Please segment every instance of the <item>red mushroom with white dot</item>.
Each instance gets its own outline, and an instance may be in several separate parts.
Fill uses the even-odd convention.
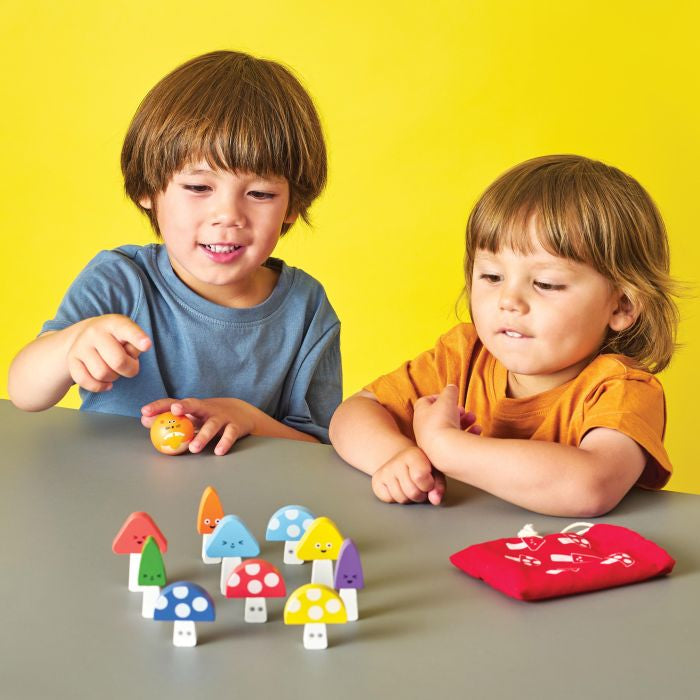
[[[250,559],[239,564],[232,572],[227,582],[226,593],[226,598],[245,598],[245,607],[244,620],[249,623],[263,623],[267,621],[267,610],[266,599],[284,597],[286,593],[285,583],[278,569],[268,562],[261,559]]]

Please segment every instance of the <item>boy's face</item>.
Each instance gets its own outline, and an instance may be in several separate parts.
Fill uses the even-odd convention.
[[[203,297],[220,304],[234,306],[253,306],[268,297],[276,281],[270,269],[261,267],[273,251],[279,239],[283,223],[292,223],[297,215],[288,215],[289,187],[285,178],[264,177],[251,173],[236,173],[213,169],[204,162],[188,166],[173,175],[165,190],[152,201],[146,198],[140,202],[146,209],[154,206],[159,228],[173,268],[183,282]]]
[[[621,293],[614,290],[608,280],[590,266],[551,255],[537,242],[531,254],[522,255],[505,247],[495,254],[480,249],[475,256],[471,293],[471,314],[478,334],[485,347],[509,370],[508,385],[512,396],[524,396],[542,392],[560,385],[575,377],[598,352],[604,341],[608,327],[618,331],[631,325],[636,317]]]

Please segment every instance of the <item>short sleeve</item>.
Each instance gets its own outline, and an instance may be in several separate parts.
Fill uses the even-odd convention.
[[[364,388],[375,395],[384,408],[392,415],[402,433],[413,439],[413,408],[419,397],[439,393],[449,382],[464,387],[466,374],[477,338],[474,328],[471,324],[459,324],[438,339],[435,347],[422,353],[412,360],[405,362],[392,372],[380,377]]]
[[[329,444],[328,429],[333,413],[342,400],[342,378],[340,344],[340,325],[337,321],[313,346],[302,362],[294,380],[289,398],[288,413],[280,421],[295,429],[314,436],[325,444]]]
[[[63,329],[87,318],[113,313],[125,315],[133,319],[143,294],[143,286],[134,267],[125,256],[116,251],[102,251],[85,267],[71,285],[61,302],[54,318],[45,322],[42,327],[40,333]]]
[[[596,427],[605,427],[619,431],[634,440],[644,449],[648,456],[647,463],[637,485],[651,489],[660,489],[667,483],[672,471],[672,467],[663,444],[666,420],[665,398],[662,386],[656,378],[644,372],[631,370],[623,376],[611,378],[603,382],[586,398],[581,435]]]

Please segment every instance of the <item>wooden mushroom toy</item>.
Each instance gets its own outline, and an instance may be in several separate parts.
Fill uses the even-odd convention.
[[[148,536],[143,547],[138,574],[138,585],[143,593],[142,602],[142,617],[147,618],[153,618],[155,604],[160,594],[161,587],[165,586],[166,582],[165,568],[160,550],[156,541],[152,536]]]
[[[188,447],[194,436],[194,427],[191,421],[185,416],[176,416],[169,412],[158,414],[151,427],[150,436],[153,445],[159,452],[169,455],[177,455],[188,451]]]
[[[326,517],[319,517],[312,522],[299,542],[297,549],[297,556],[303,560],[313,560],[311,582],[325,585],[332,588],[334,583],[333,570],[333,563],[338,557],[343,538],[334,522]]]
[[[153,536],[162,554],[167,551],[167,540],[149,515],[144,512],[133,512],[125,521],[116,536],[112,544],[112,551],[117,554],[130,554],[129,571],[129,579],[128,590],[135,592],[140,591],[138,583],[138,574],[142,550],[148,535]]]
[[[203,492],[198,509],[197,524],[197,530],[202,536],[202,550],[201,555],[204,564],[218,564],[222,560],[218,557],[209,557],[206,553],[206,548],[214,530],[224,516],[224,512],[217,491],[211,486],[207,486]]]
[[[164,588],[156,602],[153,620],[159,621],[174,621],[173,636],[173,645],[177,647],[194,647],[197,643],[196,622],[210,622],[215,620],[215,606],[213,600],[206,590],[196,584],[185,581],[180,581],[171,584]]]
[[[334,585],[345,605],[349,621],[356,621],[358,617],[357,589],[364,588],[363,572],[359,553],[353,540],[348,538],[342,543],[335,570]]]
[[[332,589],[324,585],[311,583],[302,586],[294,591],[288,599],[284,609],[284,623],[291,625],[304,624],[303,640],[304,648],[311,650],[318,650],[328,648],[326,625],[347,623],[347,616],[343,602],[337,593]]]
[[[255,557],[259,555],[260,549],[258,542],[239,517],[232,515],[225,515],[216,527],[206,548],[206,555],[210,557],[221,557],[221,566],[220,589],[222,595],[226,595],[227,582],[234,568],[241,563],[243,557]]]
[[[261,559],[249,559],[235,567],[228,580],[226,591],[226,598],[245,598],[245,609],[244,618],[247,623],[263,623],[267,621],[266,598],[283,597],[287,594],[284,581],[279,571],[270,563]]]
[[[294,505],[287,505],[277,510],[271,517],[267,525],[266,536],[266,541],[285,541],[283,560],[285,564],[304,564],[303,560],[297,556],[296,551],[300,539],[316,517],[307,509],[302,506]]]

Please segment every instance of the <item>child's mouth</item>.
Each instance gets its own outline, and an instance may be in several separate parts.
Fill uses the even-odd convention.
[[[245,246],[234,244],[198,244],[208,258],[218,263],[227,263],[239,257],[245,251]]]

